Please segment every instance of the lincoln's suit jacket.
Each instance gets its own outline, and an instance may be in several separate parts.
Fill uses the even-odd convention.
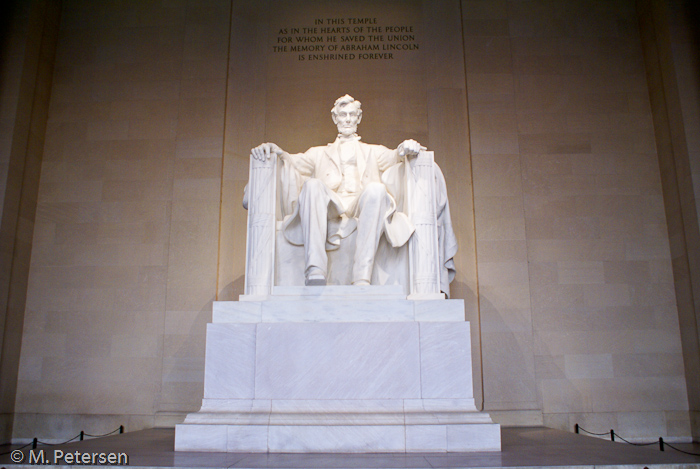
[[[342,179],[339,149],[340,144],[338,140],[325,146],[313,147],[306,152],[301,154],[291,155],[294,166],[303,177],[311,177],[321,180],[331,191],[337,191]],[[381,145],[368,144],[358,141],[356,143],[358,151],[356,151],[358,172],[360,176],[361,187],[365,187],[369,182],[381,182],[381,173],[391,166],[399,162],[399,157],[396,150],[391,150]]]
[[[337,249],[340,238],[344,238],[354,231],[356,224],[354,220],[356,205],[349,206],[345,212],[340,198],[335,194],[342,181],[342,176],[339,147],[341,143],[337,140],[326,146],[313,147],[304,153],[290,155],[289,160],[294,168],[286,168],[281,175],[283,190],[287,204],[283,227],[285,238],[291,243],[297,245],[303,244],[297,197],[303,183],[307,178],[315,178],[321,181],[333,192],[328,213],[346,213],[342,218],[329,218],[327,250]],[[401,160],[396,150],[391,150],[381,145],[361,143],[359,139],[355,142],[356,148],[356,160],[360,182],[360,191],[370,183],[375,182],[386,184],[382,179],[382,173],[387,169],[397,164]],[[396,247],[404,245],[414,230],[413,226],[404,214],[396,212],[397,203],[390,192],[391,206],[384,223],[384,231],[390,243]]]

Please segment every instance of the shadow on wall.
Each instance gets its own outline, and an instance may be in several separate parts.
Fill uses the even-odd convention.
[[[161,402],[159,406],[167,408],[165,412],[172,412],[181,413],[183,420],[186,413],[193,412],[199,410],[204,390],[204,372],[206,341],[206,327],[212,320],[212,302],[216,300],[213,296],[196,312],[196,316],[188,321],[189,328],[178,329],[177,334],[170,334],[172,344],[163,343],[163,368],[160,386],[180,389],[174,394],[178,396],[175,402]],[[170,395],[173,393],[166,390],[161,390],[161,394]]]
[[[245,291],[245,275],[241,275],[232,282],[226,285],[221,291],[217,300],[218,301],[238,301],[239,295],[243,295]]]
[[[450,285],[450,298],[455,299],[464,299],[465,303],[465,320],[474,322],[478,320],[478,313],[476,310],[472,312],[468,311],[468,305],[472,304],[476,305],[477,294],[464,282],[455,280]]]
[[[688,19],[688,25],[692,28],[691,34],[694,41],[694,47],[696,51],[700,51],[700,3],[696,0],[685,0],[685,15]],[[700,62],[700,59],[696,53],[695,56],[696,63]]]
[[[12,20],[18,8],[17,5],[17,1],[7,0],[0,3],[0,59],[7,59],[9,49],[11,45],[11,37],[12,31],[11,27]],[[0,90],[5,88],[3,86],[5,76],[0,74]]]
[[[510,305],[507,294],[490,300],[488,295],[480,294],[479,332],[482,374],[483,410],[488,411],[497,410],[538,411],[542,409],[540,391],[535,373],[534,340],[531,331],[532,324],[527,316],[521,315],[521,311],[516,304]],[[498,292],[491,292],[490,295],[498,295]],[[475,384],[479,378],[475,375]],[[477,323],[476,318],[471,324]]]

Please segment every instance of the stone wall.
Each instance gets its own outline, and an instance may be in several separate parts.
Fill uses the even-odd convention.
[[[16,405],[14,436],[62,439],[83,429],[91,433],[109,432],[123,423],[130,430],[170,423],[170,411],[196,410],[202,396],[204,324],[210,320],[216,285],[222,145],[230,12],[229,1],[143,2],[112,3],[87,1],[64,1],[38,202]]]
[[[20,355],[29,269],[42,154],[46,129],[49,98],[52,86],[52,75],[60,17],[60,1],[56,0],[5,1],[0,9],[0,55],[3,59],[0,69],[0,322],[2,329],[0,340],[0,441],[7,441],[11,437]]]
[[[613,428],[628,437],[679,436],[688,434],[687,400],[664,208],[638,22],[634,2],[505,2],[463,1],[475,192],[486,409],[507,410],[506,423],[516,409],[541,411],[545,425],[570,430],[576,422],[595,432]]]
[[[694,200],[696,225],[700,218],[697,214],[700,209],[700,54],[700,6],[694,1],[676,0],[669,3],[669,17],[670,43],[682,111],[682,126],[677,132],[685,137],[691,174],[692,190],[688,195]],[[688,339],[688,351],[685,355],[690,404],[693,434],[696,441],[700,434],[700,379],[700,364],[697,358],[700,335],[697,327],[698,321],[700,290],[700,275],[695,274],[692,306],[689,310],[687,323],[692,325]],[[694,230],[695,244],[689,251],[694,252],[689,257],[697,269],[700,234],[699,227]],[[688,203],[691,212],[693,203]]]
[[[700,42],[697,25],[700,13],[695,2],[680,0],[657,2],[638,0],[637,5],[649,87],[649,93],[654,124],[667,221],[684,359],[685,371],[693,431],[696,438],[698,434],[697,418],[700,407],[700,345],[697,321],[700,310],[700,231],[698,223],[698,141],[697,134],[700,129],[697,99],[700,88],[698,80],[698,54]]]

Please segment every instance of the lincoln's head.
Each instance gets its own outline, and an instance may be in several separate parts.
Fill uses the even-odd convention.
[[[342,97],[337,99],[331,111],[333,121],[337,126],[339,134],[346,137],[354,135],[357,131],[357,126],[360,122],[362,117],[361,103],[348,95]]]

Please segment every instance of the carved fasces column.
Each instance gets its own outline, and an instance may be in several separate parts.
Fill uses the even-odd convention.
[[[438,236],[435,180],[434,167],[434,152],[422,151],[414,158],[410,158],[408,162],[407,180],[408,202],[408,211],[411,220],[416,229],[409,240],[409,268],[410,290],[409,299],[429,299],[446,298],[440,291],[439,247]]]
[[[273,152],[268,160],[261,161],[252,157],[250,159],[250,170],[248,188],[248,208],[245,289],[245,295],[266,296],[271,294],[274,276],[274,269],[276,210],[277,167],[277,157]]]

